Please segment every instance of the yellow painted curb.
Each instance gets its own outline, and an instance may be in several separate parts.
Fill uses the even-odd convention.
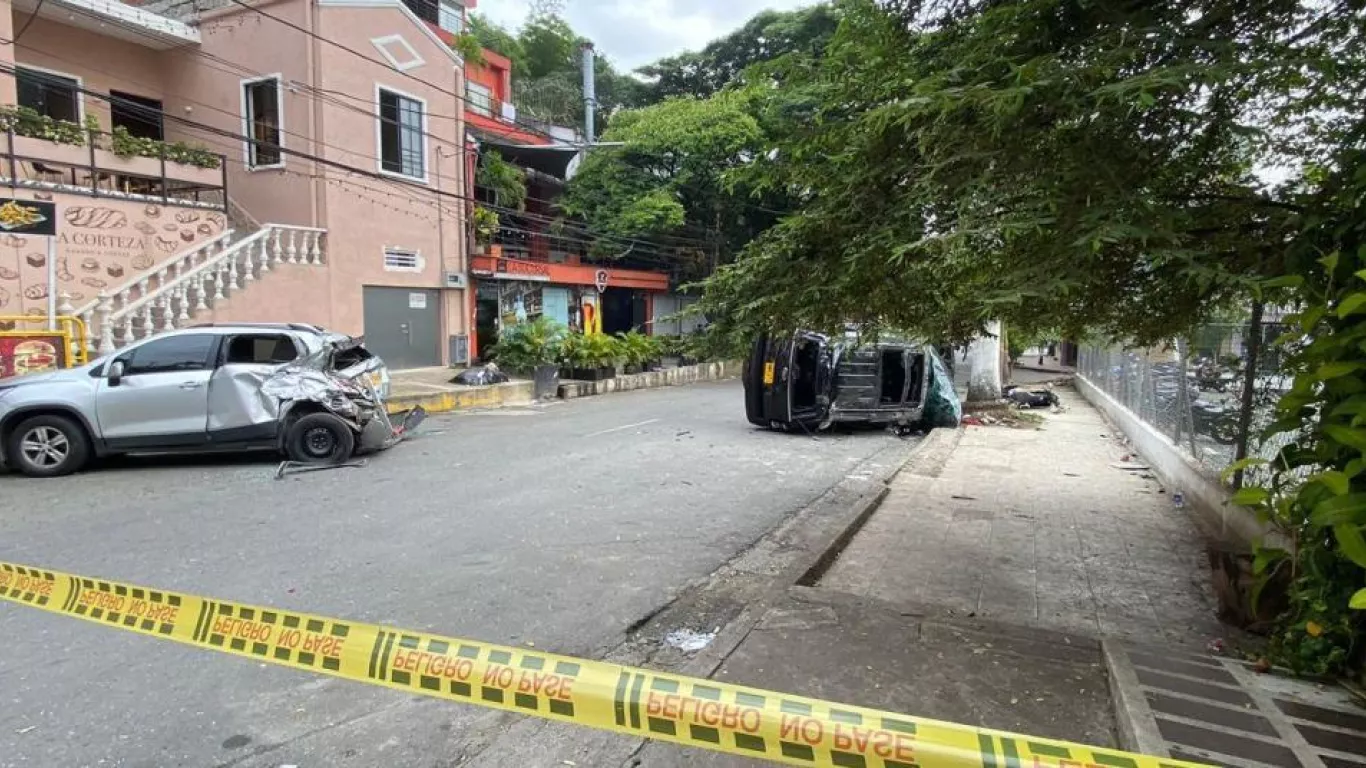
[[[471,387],[427,394],[399,395],[391,397],[386,404],[387,410],[392,413],[408,410],[418,405],[430,413],[436,413],[479,408],[490,408],[508,405],[530,403],[533,399],[533,381],[522,382],[512,382],[484,387]]]

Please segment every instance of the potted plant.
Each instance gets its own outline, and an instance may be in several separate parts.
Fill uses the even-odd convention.
[[[503,330],[491,354],[504,369],[529,374],[533,380],[535,397],[539,399],[558,395],[559,369],[557,362],[565,332],[565,327],[543,315],[530,321],[516,324]]]
[[[481,254],[487,253],[490,245],[500,226],[500,216],[492,210],[481,206],[476,206],[473,213],[472,219],[477,252]]]
[[[593,365],[597,368],[600,379],[614,378],[617,373],[617,368],[622,363],[624,355],[623,345],[616,337],[602,333],[597,333],[587,337],[587,342],[590,352],[590,359]]]
[[[561,366],[560,373],[561,379],[582,380],[596,380],[596,372],[590,369],[590,364],[585,334],[577,332],[571,332],[562,339],[558,352],[558,356]]]
[[[648,371],[657,364],[662,355],[662,343],[657,339],[634,330],[618,336],[626,374]]]
[[[595,381],[614,377],[616,373],[615,367],[622,355],[621,343],[614,337],[603,334],[593,334],[571,333],[564,338],[560,345],[561,377],[584,381]]]

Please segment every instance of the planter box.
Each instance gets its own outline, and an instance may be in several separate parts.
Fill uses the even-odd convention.
[[[82,168],[88,170],[91,164],[90,147],[61,144],[31,137],[14,136],[14,151],[16,155],[48,162],[59,166],[70,175],[69,165],[75,167],[79,179]],[[124,174],[155,178],[161,178],[161,160],[157,158],[134,157],[122,158],[107,149],[96,148],[94,152],[94,163],[97,170],[115,174]],[[223,182],[222,169],[209,169],[168,161],[165,166],[167,179],[208,187],[220,188]]]
[[[560,377],[566,379],[582,381],[598,381],[613,378],[617,375],[615,367],[604,367],[602,368],[570,368],[562,369],[560,373]]]
[[[96,164],[99,169],[119,173],[156,178],[161,177],[161,162],[159,158],[134,157],[122,158],[110,151],[96,148],[95,156]],[[222,187],[222,170],[198,167],[167,160],[165,164],[165,172],[168,179],[194,184],[199,186]]]
[[[548,399],[557,397],[559,391],[560,371],[556,365],[541,365],[535,367],[532,372],[532,376],[534,384],[533,395],[536,399]]]

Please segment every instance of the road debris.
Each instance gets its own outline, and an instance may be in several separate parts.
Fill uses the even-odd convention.
[[[665,644],[678,649],[686,653],[692,653],[702,650],[712,642],[717,634],[716,630],[704,633],[684,628],[670,632],[664,639]]]

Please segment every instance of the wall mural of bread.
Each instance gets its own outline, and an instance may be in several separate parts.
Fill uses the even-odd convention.
[[[64,212],[63,217],[66,223],[76,228],[117,229],[126,226],[128,222],[128,215],[124,212],[111,207],[103,206],[69,206]]]
[[[226,220],[221,213],[177,207],[103,199],[97,200],[64,194],[56,196],[58,214],[56,252],[57,294],[66,293],[77,309],[96,299],[100,291],[112,291],[130,280],[150,274],[161,264],[202,241],[222,233]],[[5,300],[0,303],[0,314],[45,314],[48,287],[46,240],[40,237],[0,234],[0,289]]]

